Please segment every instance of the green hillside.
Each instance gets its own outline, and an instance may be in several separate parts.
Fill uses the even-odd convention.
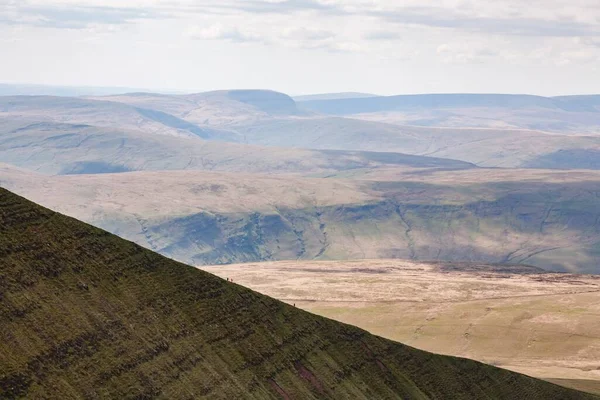
[[[139,399],[162,398],[182,399],[203,398],[272,398],[295,399],[325,398],[504,399],[591,399],[595,397],[521,375],[467,360],[431,354],[373,336],[362,330],[310,314],[188,266],[177,263],[103,231],[40,207],[0,188],[0,398],[135,398]]]

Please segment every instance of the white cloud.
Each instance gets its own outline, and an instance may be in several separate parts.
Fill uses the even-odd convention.
[[[391,40],[397,40],[401,38],[401,35],[392,29],[389,30],[378,30],[366,33],[363,37],[367,40],[380,40],[384,41]]]
[[[83,6],[81,0],[0,0],[0,52],[3,56],[0,75],[12,80],[68,80],[80,76],[77,81],[111,79],[106,83],[127,86],[149,86],[157,76],[173,84],[157,82],[157,86],[201,87],[222,82],[221,86],[263,85],[299,93],[311,82],[339,91],[418,92],[420,88],[441,91],[480,91],[498,85],[505,90],[523,91],[546,90],[547,83],[564,85],[559,91],[575,88],[600,91],[600,78],[597,74],[600,48],[600,2],[596,0],[437,0],[155,0],[87,0]],[[561,75],[561,79],[546,79],[545,87],[530,76],[539,77],[540,66],[548,76]],[[183,66],[197,61],[199,67],[186,74],[180,71]],[[99,58],[84,47],[77,47],[81,43],[93,42]],[[31,61],[32,55],[45,54],[36,67]],[[138,66],[135,72],[125,73],[123,67]],[[56,69],[46,68],[44,60],[57,64]],[[307,66],[315,66],[312,76],[305,73]],[[150,83],[128,81],[144,78]]]
[[[324,29],[320,29],[301,27],[288,27],[284,29],[282,37],[294,40],[322,40],[331,38],[336,35],[332,32]]]
[[[236,42],[242,42],[261,41],[261,39],[258,35],[242,32],[237,26],[225,26],[219,22],[210,26],[203,28],[193,27],[188,29],[187,35],[193,39],[216,40],[226,40]]]
[[[481,63],[491,58],[501,56],[500,53],[482,43],[471,43],[459,42],[451,44],[445,43],[437,47],[436,54],[446,63]]]

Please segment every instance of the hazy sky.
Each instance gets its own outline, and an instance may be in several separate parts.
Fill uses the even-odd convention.
[[[230,88],[268,88],[294,94],[346,91],[357,91],[385,94],[444,92],[499,92],[543,94],[600,93],[600,0],[230,0],[208,1],[174,0],[0,0],[0,82],[177,89],[184,91],[199,91]]]

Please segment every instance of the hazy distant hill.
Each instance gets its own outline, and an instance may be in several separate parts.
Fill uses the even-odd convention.
[[[551,98],[562,104],[562,107],[566,109],[577,110],[598,110],[600,107],[600,95],[573,95],[569,96],[560,96]]]
[[[48,122],[32,122],[20,120],[0,120],[0,161],[49,174],[99,173],[150,170],[206,170],[244,172],[318,174],[325,174],[360,168],[376,168],[386,165],[401,165],[424,168],[470,168],[475,166],[465,162],[432,157],[425,157],[394,153],[379,153],[264,147],[206,140],[196,137],[178,137],[148,133],[138,129],[128,130],[79,124]]]
[[[107,127],[121,129],[139,130],[147,133],[171,135],[176,136],[209,138],[215,134],[215,129],[201,128],[189,122],[166,113],[156,110],[135,107],[121,103],[69,97],[41,96],[9,96],[0,98],[0,119],[18,119],[36,122],[54,122],[92,125],[98,127]]]
[[[208,140],[267,146],[383,152],[393,152],[456,159],[489,167],[522,167],[581,168],[582,164],[574,157],[553,157],[554,153],[565,151],[575,154],[581,151],[600,151],[600,136],[549,135],[538,131],[497,128],[488,129],[413,127],[379,122],[377,117],[373,121],[327,116],[318,116],[301,111],[291,97],[271,91],[221,91],[189,95],[173,95],[138,93],[106,97],[101,100],[57,97],[0,97],[0,128],[5,130],[10,120],[20,119],[29,122],[56,122],[132,131],[137,131],[141,134],[164,134],[174,136],[198,137]],[[554,100],[525,97],[528,102]],[[523,111],[517,107],[510,115]],[[586,163],[591,168],[596,168],[594,163]],[[505,103],[513,98],[507,96]],[[546,160],[553,156],[552,163]]]
[[[114,87],[101,87],[79,86],[58,86],[48,85],[26,84],[16,84],[0,83],[0,96],[33,95],[64,96],[70,97],[83,96],[99,96],[120,94],[143,91],[138,88]]]
[[[298,109],[294,100],[285,94],[266,90],[232,90],[228,91],[217,91],[185,95],[170,95],[147,93],[134,93],[116,96],[94,97],[98,100],[118,102],[140,107],[164,112],[198,125],[217,127],[227,127],[243,121],[252,121],[275,117],[287,117],[307,114]]]
[[[371,335],[362,330],[310,314],[188,266],[182,265],[100,230],[42,208],[0,188],[0,327],[0,397],[7,398],[266,398],[338,399],[343,398],[479,399],[591,399],[595,397],[473,361],[431,354]]]
[[[323,100],[306,103],[302,106],[330,114],[342,115],[383,111],[428,108],[451,108],[474,107],[522,108],[534,106],[541,107],[554,107],[556,102],[549,98],[539,96],[500,94],[424,94],[422,95],[411,95],[381,96],[373,98]]]
[[[467,94],[393,96],[300,101],[298,105],[291,97],[284,94],[265,90],[231,90],[182,95],[135,93],[81,99],[48,97],[11,97],[0,99],[0,117],[33,116],[63,122],[86,123],[94,125],[143,130],[148,132],[193,135],[224,140],[241,140],[236,134],[241,129],[247,130],[255,125],[284,122],[305,124],[305,120],[312,120],[311,124],[331,124],[342,119],[327,116],[344,116],[362,120],[367,134],[376,137],[383,125],[364,125],[372,122],[384,123],[400,130],[408,130],[408,126],[493,129],[497,133],[527,130],[547,131],[564,135],[596,135],[600,133],[600,96],[569,96],[552,98],[522,95],[489,95]],[[350,122],[344,122],[345,126],[336,127],[331,133],[339,135],[344,132]],[[112,120],[105,117],[107,112],[114,114]],[[362,129],[358,126],[350,129],[350,133]],[[132,107],[118,107],[124,103]],[[282,131],[283,137],[290,132]],[[309,142],[302,147],[311,147]],[[303,129],[302,133],[311,133]]]
[[[339,173],[340,178],[325,179],[233,173],[174,171],[48,177],[6,166],[0,168],[0,184],[47,206],[103,228],[161,253],[189,263],[204,264],[294,259],[363,259],[386,258],[467,261],[534,265],[547,270],[599,273],[598,255],[600,240],[600,173],[590,171],[484,170],[479,169],[445,170],[392,167],[388,169],[356,169]]]
[[[568,169],[578,168],[579,169],[589,169],[600,170],[600,150],[594,147],[587,149],[583,148],[579,149],[561,149],[555,152],[542,155],[527,162],[524,166],[530,168]]]
[[[341,93],[334,93],[318,94],[306,95],[294,96],[293,99],[298,102],[317,100],[332,100],[336,99],[359,98],[378,97],[378,95],[365,93],[353,92],[343,92]]]
[[[434,108],[501,108],[518,110],[534,107],[552,109],[561,109],[567,111],[586,111],[597,112],[600,105],[599,96],[575,96],[547,97],[527,95],[495,94],[424,94],[420,95],[381,96],[365,98],[348,98],[326,99],[304,102],[304,107],[328,114],[343,115],[387,111]]]
[[[240,124],[234,128],[240,135],[244,143],[277,146],[288,146],[321,149],[331,149],[381,151],[387,151],[440,157],[461,160],[485,167],[527,167],[536,159],[561,150],[600,150],[600,136],[576,136],[547,134],[539,131],[506,129],[448,128],[402,126],[374,121],[367,121],[337,117],[313,117],[298,119],[272,119]],[[577,168],[578,162],[564,158],[560,163],[556,163],[552,168]]]
[[[401,124],[425,126],[467,127],[510,128],[517,129],[521,128],[573,134],[600,133],[600,102],[597,96],[567,96],[551,98],[538,96],[493,94],[428,94],[422,95],[383,96],[371,98],[320,100],[302,102],[303,109],[330,115],[349,116],[353,115],[365,119]]]
[[[544,108],[564,101],[532,96],[489,95],[419,96],[378,97],[373,99],[348,99],[317,102],[302,102],[297,105],[287,96],[267,91],[243,91],[243,97],[233,96],[238,91],[223,91],[180,96],[151,94],[135,94],[107,97],[103,99],[168,113],[204,129],[214,129],[211,139],[270,146],[285,146],[324,149],[361,150],[407,153],[457,159],[489,167],[527,167],[535,164],[535,159],[563,150],[600,149],[600,136],[572,136],[570,129],[560,129],[565,135],[549,135],[543,132],[517,128],[540,125],[542,129],[558,118],[558,127],[578,120],[582,114],[568,109]],[[409,100],[415,108],[405,120],[389,113],[351,114],[349,118],[321,115],[302,110],[306,104],[340,105],[342,110],[352,110],[352,104],[371,106]],[[582,119],[590,135],[600,128],[599,114],[587,112],[587,120]],[[580,164],[573,160],[563,158],[551,168],[577,168]],[[416,120],[431,112],[450,116],[440,119]],[[424,107],[428,105],[443,105],[438,111]],[[462,104],[463,109],[447,108],[453,104]],[[469,125],[486,127],[484,129],[468,129]],[[511,118],[522,119],[513,124]],[[427,125],[420,127],[400,124]],[[578,111],[586,108],[578,105]]]

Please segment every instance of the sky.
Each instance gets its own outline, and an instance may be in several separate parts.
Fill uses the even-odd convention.
[[[258,88],[277,90],[293,95],[353,91],[386,95],[421,93],[521,93],[547,95],[600,93],[600,0],[225,0],[211,1],[195,0],[0,0],[0,82],[79,86],[118,86],[189,92],[223,89]]]

